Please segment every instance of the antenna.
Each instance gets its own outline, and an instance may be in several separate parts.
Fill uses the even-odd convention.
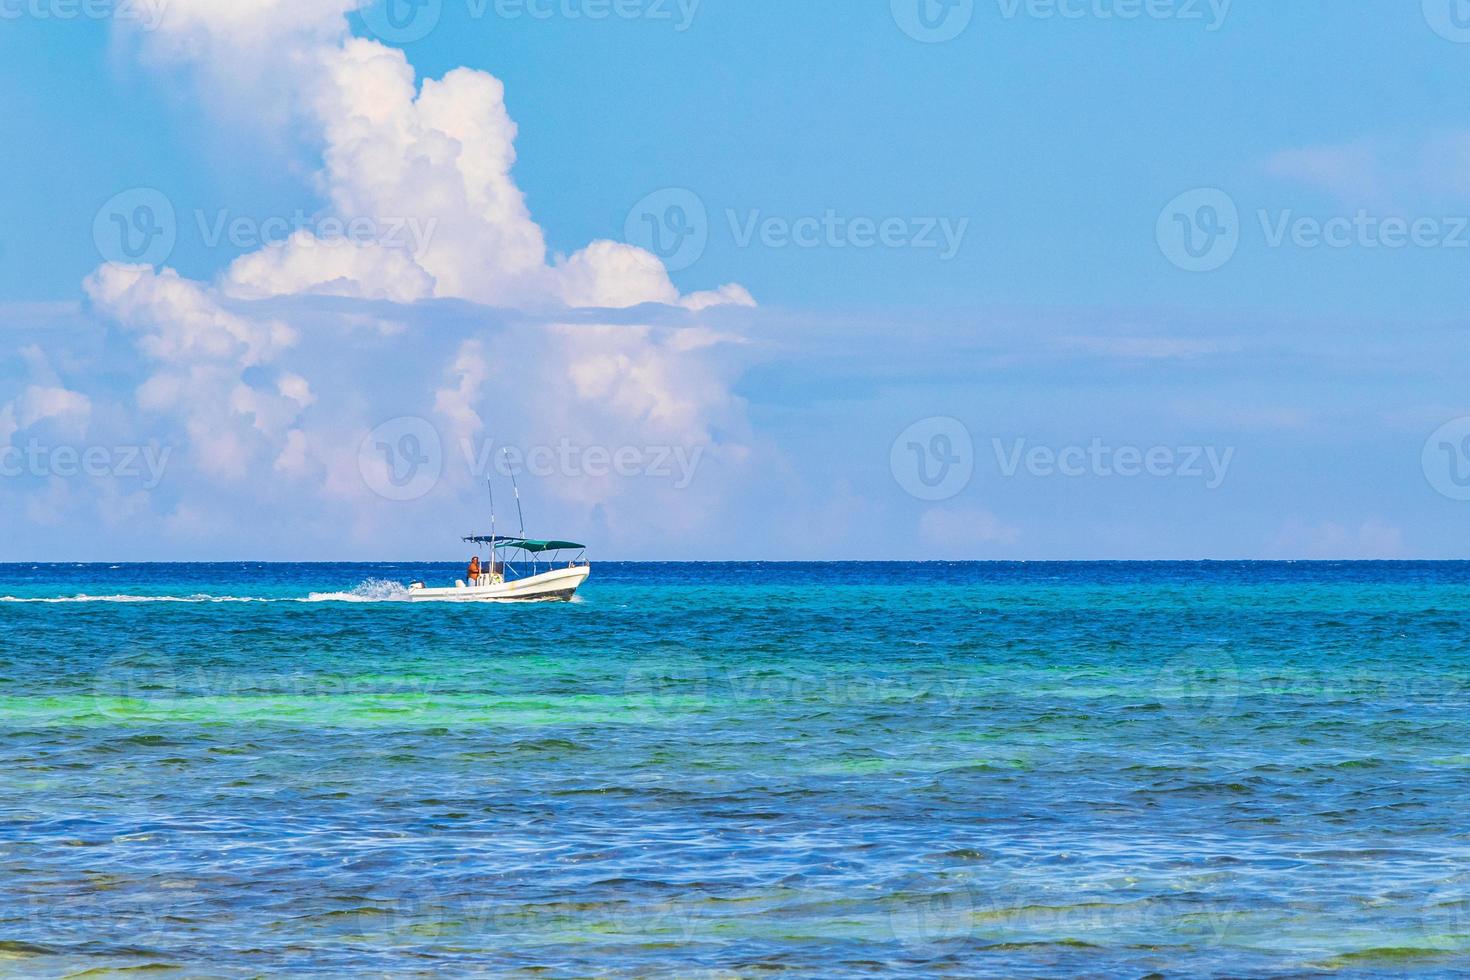
[[[514,491],[520,525],[520,535],[524,540],[525,534],[524,518],[514,468],[508,465],[512,482]],[[509,455],[508,448],[503,449],[508,464],[509,464]]]
[[[493,490],[493,479],[487,477],[487,488],[489,493],[490,509],[491,543],[493,558],[496,536],[496,519]]]

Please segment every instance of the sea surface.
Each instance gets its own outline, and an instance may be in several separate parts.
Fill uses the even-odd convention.
[[[0,975],[264,976],[791,977],[1445,976],[1470,974],[1470,564],[858,564],[599,564],[577,602],[518,606],[404,603],[404,582],[452,582],[459,565],[0,565]]]

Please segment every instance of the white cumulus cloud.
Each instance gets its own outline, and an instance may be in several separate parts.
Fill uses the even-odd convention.
[[[367,528],[382,513],[357,471],[357,443],[372,426],[403,414],[433,417],[450,456],[494,428],[501,442],[649,448],[678,447],[684,460],[740,468],[747,456],[748,427],[724,352],[729,338],[703,326],[587,325],[562,322],[567,308],[681,307],[691,316],[718,306],[754,306],[750,292],[735,283],[684,296],[655,255],[631,245],[601,239],[567,255],[552,256],[514,176],[518,127],[506,109],[504,85],[489,73],[464,67],[421,80],[402,51],[349,34],[347,17],[356,0],[172,0],[166,17],[143,43],[152,58],[185,67],[204,83],[197,89],[207,104],[250,108],[265,128],[289,118],[321,152],[318,184],[327,215],[353,234],[334,239],[319,226],[235,259],[212,283],[192,281],[167,268],[105,264],[84,283],[94,308],[123,327],[148,366],[135,389],[137,407],[187,446],[188,464],[214,481],[257,483],[261,472],[298,489],[280,492],[297,506],[306,495],[363,505],[340,518]],[[515,331],[447,323],[451,337],[429,337],[422,317],[403,334],[383,330],[332,337],[318,318],[260,311],[281,298],[309,295],[401,304],[454,300],[535,314]],[[593,508],[631,497],[669,521],[709,513],[708,496],[663,493],[664,485],[573,473],[547,481],[550,495]],[[174,506],[176,520],[197,528],[217,501],[209,495]],[[334,342],[377,351],[354,359],[355,378],[332,353]],[[447,473],[436,493],[460,492],[467,481],[463,466]],[[641,518],[600,511],[599,522],[634,524]],[[17,403],[0,428],[24,419]]]

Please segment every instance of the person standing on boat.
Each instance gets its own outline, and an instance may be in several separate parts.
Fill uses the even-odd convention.
[[[479,580],[482,573],[480,558],[477,554],[471,561],[468,570],[468,578],[470,586],[474,587],[480,584]]]

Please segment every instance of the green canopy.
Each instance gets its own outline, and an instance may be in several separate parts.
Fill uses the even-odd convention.
[[[581,544],[563,541],[550,541],[534,540],[515,537],[469,537],[464,540],[469,543],[484,545],[494,544],[497,549],[519,549],[535,554],[558,551],[585,550],[586,546]]]

